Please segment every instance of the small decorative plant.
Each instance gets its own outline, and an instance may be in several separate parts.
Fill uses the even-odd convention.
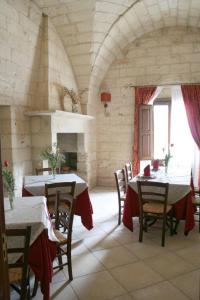
[[[168,151],[165,155],[164,160],[165,168],[167,168],[170,160],[173,156],[171,155],[170,148],[174,146],[174,144],[171,144],[169,149],[168,150]],[[163,148],[163,152],[165,152],[165,148]]]
[[[3,182],[5,189],[7,190],[10,203],[11,210],[12,208],[13,210],[13,199],[14,195],[15,183],[14,178],[12,173],[9,169],[9,162],[6,160],[5,159],[2,170]]]
[[[42,159],[48,160],[50,166],[52,170],[52,174],[55,176],[57,165],[58,167],[58,164],[66,160],[65,159],[64,155],[60,152],[60,149],[56,143],[52,144],[54,145],[48,147],[43,151],[41,155]]]

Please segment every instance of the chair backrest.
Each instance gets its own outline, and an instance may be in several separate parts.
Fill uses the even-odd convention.
[[[22,290],[21,294],[24,294],[24,289],[25,291],[27,281],[28,273],[28,254],[30,242],[31,230],[31,226],[28,226],[24,229],[7,229],[6,232],[7,237],[18,237],[19,243],[20,244],[15,247],[11,247],[7,249],[8,257],[8,262],[9,260],[9,254],[11,254],[15,253],[19,254],[20,258],[17,262],[13,263],[8,263],[8,267],[11,268],[19,268],[22,270],[21,283],[21,290]],[[24,241],[21,246],[21,238],[25,240]]]
[[[143,210],[143,205],[148,202],[154,202],[158,203],[158,202],[163,204],[163,214],[167,213],[166,212],[166,209],[168,197],[168,193],[169,185],[168,183],[152,182],[148,181],[137,181],[138,192],[140,207],[140,214]]]
[[[35,169],[36,173],[36,175],[42,175],[45,173],[43,172],[48,172],[48,174],[52,174],[52,168],[48,167],[49,168],[37,168]],[[60,174],[60,168],[56,168],[56,174]]]
[[[126,185],[125,170],[123,169],[119,170],[117,170],[114,172],[116,184],[117,188],[118,196],[119,201],[126,193]]]
[[[54,201],[56,200],[56,194],[58,190],[60,193],[60,198],[64,199],[66,197],[64,196],[71,195],[73,198],[75,194],[75,190],[76,182],[57,182],[55,183],[45,184],[45,196],[47,199],[47,206],[51,200]]]
[[[58,231],[59,230],[59,226],[61,223],[64,228],[64,230],[67,234],[67,241],[68,245],[71,245],[72,230],[75,208],[76,199],[74,193],[76,182],[70,182],[69,185],[71,188],[72,192],[69,194],[65,195],[64,201],[67,206],[65,206],[64,213],[62,208],[61,203],[63,201],[63,197],[61,197],[61,192],[58,190],[57,189],[56,196],[56,214],[55,227]]]
[[[125,164],[125,172],[127,183],[133,178],[133,175],[132,164],[133,163],[129,162]]]

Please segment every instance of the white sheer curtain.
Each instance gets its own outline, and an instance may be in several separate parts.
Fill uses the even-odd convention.
[[[173,157],[171,161],[172,166],[175,168],[188,173],[191,171],[191,167],[194,166],[195,148],[195,144],[191,134],[187,119],[185,108],[182,95],[181,86],[173,86],[171,89],[172,102],[171,117],[171,144],[175,144],[171,150]]]
[[[148,105],[153,105],[154,100],[157,98],[162,91],[163,90],[163,86],[158,86],[156,89],[156,90],[153,96],[148,103]]]

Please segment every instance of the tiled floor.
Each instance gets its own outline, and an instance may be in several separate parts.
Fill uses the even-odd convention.
[[[60,300],[104,300],[108,299],[119,300],[163,300],[168,299],[175,300],[200,299],[200,236],[197,227],[186,237],[183,233],[183,226],[179,226],[178,235],[171,237],[166,233],[166,245],[164,248],[160,246],[161,236],[160,230],[151,228],[148,233],[145,233],[143,243],[138,243],[138,219],[134,218],[134,232],[132,233],[122,225],[117,227],[117,194],[113,189],[103,188],[96,188],[90,192],[94,213],[93,217],[94,223],[94,229],[87,231],[82,225],[79,217],[75,217],[73,236],[73,270],[74,280],[70,283],[67,282],[68,278],[67,268],[57,273],[53,278],[53,282],[51,286],[51,299]],[[39,290],[35,298],[35,300],[42,300],[42,295]]]

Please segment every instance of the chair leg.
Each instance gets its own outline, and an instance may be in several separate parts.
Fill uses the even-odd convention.
[[[118,225],[122,224],[121,223],[121,204],[119,200],[119,207],[118,220]]]
[[[180,221],[178,220],[176,220],[174,230],[174,234],[177,234],[177,229]]]
[[[36,276],[35,278],[34,285],[31,297],[33,297],[31,298],[35,297],[36,293],[37,293],[38,285],[38,279],[37,281]]]
[[[198,214],[199,220],[198,218],[199,226],[199,233],[200,231],[200,207],[198,207]]]
[[[166,218],[167,217],[163,218],[162,232],[162,243],[161,244],[163,248],[165,245],[165,232],[166,222]]]
[[[170,235],[172,236],[174,234],[173,223],[173,210],[171,210],[170,215]]]
[[[61,252],[61,250],[58,246],[57,252],[57,256],[58,260],[59,268],[61,271],[63,268],[63,264]]]
[[[143,238],[143,216],[141,213],[139,220],[140,224],[139,237],[139,242],[142,242]]]
[[[71,251],[69,251],[68,255],[67,253],[68,266],[69,280],[72,281],[73,280],[72,267],[71,255]]]

